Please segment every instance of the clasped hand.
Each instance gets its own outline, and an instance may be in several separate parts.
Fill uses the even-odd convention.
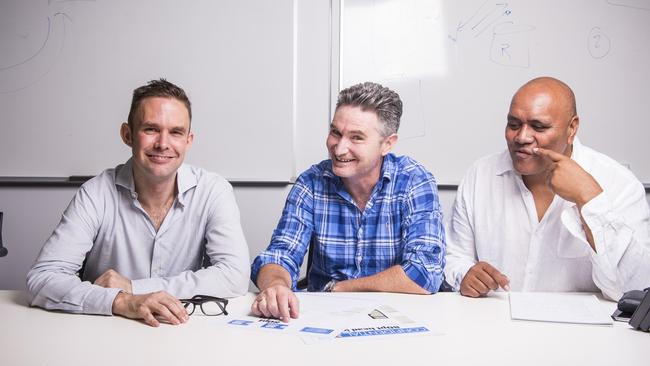
[[[461,283],[460,287],[460,291],[462,295],[470,297],[477,297],[486,295],[489,291],[494,290],[500,287],[509,292],[509,278],[503,274],[487,262],[479,262],[468,270]]]

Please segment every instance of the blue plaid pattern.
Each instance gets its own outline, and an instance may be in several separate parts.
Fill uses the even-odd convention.
[[[314,249],[308,291],[320,291],[332,279],[339,281],[373,275],[395,265],[401,265],[407,276],[427,291],[434,293],[440,288],[445,262],[445,237],[435,178],[421,165],[409,157],[389,154],[384,158],[380,178],[373,190],[364,212],[360,211],[338,177],[333,174],[330,160],[326,160],[310,168],[300,176],[289,194],[279,223],[273,233],[270,245],[253,261],[251,278],[254,282],[261,267],[270,263],[281,265],[290,273],[295,291],[300,268],[311,241],[314,241]]]

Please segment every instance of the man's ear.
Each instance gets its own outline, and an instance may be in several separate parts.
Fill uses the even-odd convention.
[[[132,135],[131,130],[129,125],[126,122],[121,125],[120,130],[120,135],[122,139],[123,142],[130,147],[132,147],[133,138]]]
[[[188,147],[189,149],[192,145],[194,136],[195,135],[191,132],[188,133],[187,142]]]
[[[385,138],[383,143],[382,144],[382,156],[386,156],[391,150],[398,140],[398,135],[394,133],[389,136]]]
[[[568,126],[568,144],[572,145],[577,134],[577,133],[579,126],[579,118],[576,114],[575,116],[573,116]]]

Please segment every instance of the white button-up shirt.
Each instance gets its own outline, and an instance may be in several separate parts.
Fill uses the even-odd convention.
[[[72,312],[111,314],[113,301],[119,290],[106,288],[91,284],[108,269],[113,269],[131,280],[133,294],[142,294],[164,290],[180,299],[198,294],[229,297],[239,296],[247,291],[250,271],[248,249],[240,223],[239,212],[230,183],[218,175],[187,165],[182,165],[177,172],[177,196],[158,230],[138,201],[132,174],[132,159],[125,164],[107,170],[82,185],[63,215],[61,221],[52,235],[46,242],[27,278],[27,285],[31,305]],[[76,274],[86,259],[83,282]],[[202,268],[204,255],[210,259],[210,266]]]
[[[457,291],[466,272],[479,261],[488,262],[508,277],[512,291],[567,291],[602,292],[611,299],[618,299],[624,291],[650,287],[650,238],[649,231],[650,213],[643,186],[631,172],[610,158],[583,145],[576,138],[572,157],[579,165],[593,176],[603,189],[602,193],[583,206],[582,215],[594,237],[596,252],[588,244],[576,204],[555,196],[540,222],[538,218],[532,193],[527,189],[520,175],[514,170],[508,150],[478,160],[469,170],[459,187],[448,229],[446,278]]]

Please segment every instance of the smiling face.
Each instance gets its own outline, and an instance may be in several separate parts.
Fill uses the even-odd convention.
[[[183,162],[185,155],[193,142],[193,134],[189,131],[190,125],[190,119],[188,111],[183,103],[173,98],[159,97],[151,97],[142,100],[132,127],[125,123],[121,126],[121,135],[124,142],[132,148],[134,176],[143,178],[145,182],[153,183],[168,182],[175,179],[177,170]]]
[[[365,187],[373,187],[379,178],[383,158],[390,150],[397,139],[397,135],[393,134],[386,137],[381,134],[382,126],[377,114],[369,109],[364,111],[360,106],[342,105],[336,109],[326,144],[332,164],[333,173],[341,178],[345,184],[361,184]]]
[[[572,103],[572,95],[567,94],[567,88],[550,80],[542,81],[526,84],[513,97],[508,115],[508,120],[505,131],[506,140],[515,170],[523,176],[542,176],[548,168],[550,162],[532,153],[532,148],[539,147],[547,149],[570,156],[572,144],[578,128],[579,121]]]

